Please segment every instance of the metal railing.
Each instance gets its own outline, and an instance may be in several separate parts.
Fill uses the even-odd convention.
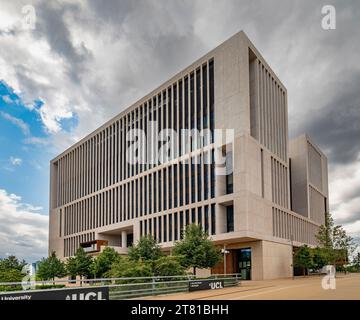
[[[29,290],[19,290],[15,289],[13,293],[28,292],[33,289],[40,290],[42,286],[48,290],[62,290],[57,286],[64,285],[64,289],[75,288],[86,288],[98,286],[103,287],[105,286],[109,288],[109,296],[111,300],[115,300],[136,298],[184,292],[189,291],[189,282],[196,280],[219,280],[223,281],[225,287],[237,286],[240,282],[240,274],[215,274],[207,277],[199,277],[192,275],[168,276],[138,277],[110,278],[94,279],[72,280],[67,280],[61,279],[53,281],[13,282],[0,283],[0,293],[12,293],[6,290],[8,292],[1,292],[1,286],[20,288],[24,285],[30,286]],[[49,289],[45,287],[56,285],[57,288]]]

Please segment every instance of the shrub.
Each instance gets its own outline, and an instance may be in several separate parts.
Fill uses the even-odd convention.
[[[185,269],[180,263],[177,257],[173,256],[165,256],[160,258],[155,261],[154,272],[155,276],[170,276],[185,275]]]

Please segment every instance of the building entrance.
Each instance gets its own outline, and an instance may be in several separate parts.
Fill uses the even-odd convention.
[[[251,280],[251,248],[244,248],[246,249],[241,249],[237,250],[237,273],[239,273],[242,280]]]

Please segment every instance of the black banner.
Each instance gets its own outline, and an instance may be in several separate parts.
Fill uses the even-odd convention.
[[[92,287],[90,288],[84,288],[62,289],[25,291],[10,293],[4,293],[0,294],[0,301],[15,301],[38,300],[109,300],[109,287]]]
[[[189,291],[208,290],[212,290],[223,289],[224,287],[224,281],[222,280],[195,280],[189,282]]]

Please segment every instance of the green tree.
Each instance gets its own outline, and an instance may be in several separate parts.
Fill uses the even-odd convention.
[[[95,277],[98,278],[103,278],[107,272],[111,269],[112,264],[115,262],[119,259],[119,254],[112,248],[106,247],[93,261],[92,268],[92,272]]]
[[[358,273],[359,271],[360,273],[360,252],[358,252],[354,258],[353,261],[353,265]]]
[[[153,237],[149,236],[143,236],[145,237],[141,237],[137,244],[129,248],[128,257],[129,255],[130,260],[136,261],[140,260],[147,261],[154,261],[158,259],[163,256],[163,254],[161,250],[159,245],[158,245]]]
[[[316,236],[316,238],[318,242],[321,247],[326,248],[332,249],[333,247],[333,240],[332,236],[334,227],[334,222],[332,217],[330,213],[326,213],[325,216],[325,224],[321,225]]]
[[[333,230],[333,243],[334,249],[336,253],[335,255],[337,262],[338,266],[339,264],[341,268],[344,268],[344,265],[348,264],[348,257],[352,254],[356,247],[355,245],[352,237],[348,236],[346,232],[342,226],[335,226]]]
[[[186,227],[183,240],[176,243],[173,250],[173,255],[178,256],[180,262],[183,267],[187,268],[192,267],[193,269],[193,273],[196,274],[196,268],[210,268],[214,266],[221,261],[222,257],[220,250],[218,250],[209,238],[207,233],[202,230],[201,226],[193,224]]]
[[[127,257],[119,257],[112,265],[110,270],[104,275],[107,277],[113,278],[136,277],[150,277],[153,275],[153,271],[151,265],[147,260],[147,262],[140,260],[135,261]],[[139,280],[140,283],[144,280]],[[128,282],[130,281],[125,281]]]
[[[57,257],[55,251],[54,253],[54,250],[48,258],[44,258],[40,261],[36,275],[39,279],[44,280],[53,280],[54,285],[55,283],[55,278],[61,278],[65,276],[66,274],[65,264],[59,259]]]
[[[322,249],[324,248],[317,247],[311,250],[312,253],[313,265],[313,267],[317,270],[318,270],[325,266],[328,262],[328,258],[326,252]]]
[[[295,252],[294,259],[294,265],[295,267],[299,267],[303,269],[303,275],[305,275],[305,271],[313,266],[313,261],[312,257],[311,250],[307,245],[303,245]]]
[[[91,277],[92,265],[92,257],[86,254],[86,253],[82,247],[78,248],[74,257],[70,257],[67,262],[66,267],[68,274],[72,277],[80,276],[81,280],[79,285],[82,285],[82,281],[84,277]]]
[[[331,264],[335,265],[337,263],[342,266],[348,262],[348,258],[356,248],[354,244],[353,239],[349,236],[341,225],[335,225],[332,217],[330,213],[326,213],[325,224],[320,227],[316,237],[325,258],[326,256],[327,264]]]
[[[25,274],[20,271],[16,269],[9,269],[11,270],[4,271],[0,271],[0,282],[21,282]]]
[[[128,255],[130,260],[135,261],[142,261],[151,267],[152,273],[154,273],[155,261],[160,258],[164,255],[156,241],[153,237],[149,236],[141,237],[137,244],[130,247]]]
[[[4,259],[0,259],[0,271],[2,271],[4,272],[12,270],[16,270],[21,272],[23,268],[26,264],[26,263],[23,259],[22,261],[18,260],[19,259],[12,255]]]
[[[180,264],[179,259],[175,256],[165,256],[160,258],[155,261],[154,271],[154,275],[159,276],[171,276],[184,275],[185,271],[184,267]]]
[[[0,271],[0,282],[21,282],[26,274],[21,272],[17,269],[9,269],[5,271],[1,270]],[[20,290],[23,288],[19,285],[10,285],[6,286],[0,286],[0,292],[3,291],[11,291]]]
[[[23,260],[21,261],[14,256],[13,255],[0,260],[0,282],[21,282],[26,274],[26,273],[23,272],[23,268],[26,264],[27,263]],[[9,286],[0,286],[0,291],[19,290],[21,289],[21,286],[11,285]]]

